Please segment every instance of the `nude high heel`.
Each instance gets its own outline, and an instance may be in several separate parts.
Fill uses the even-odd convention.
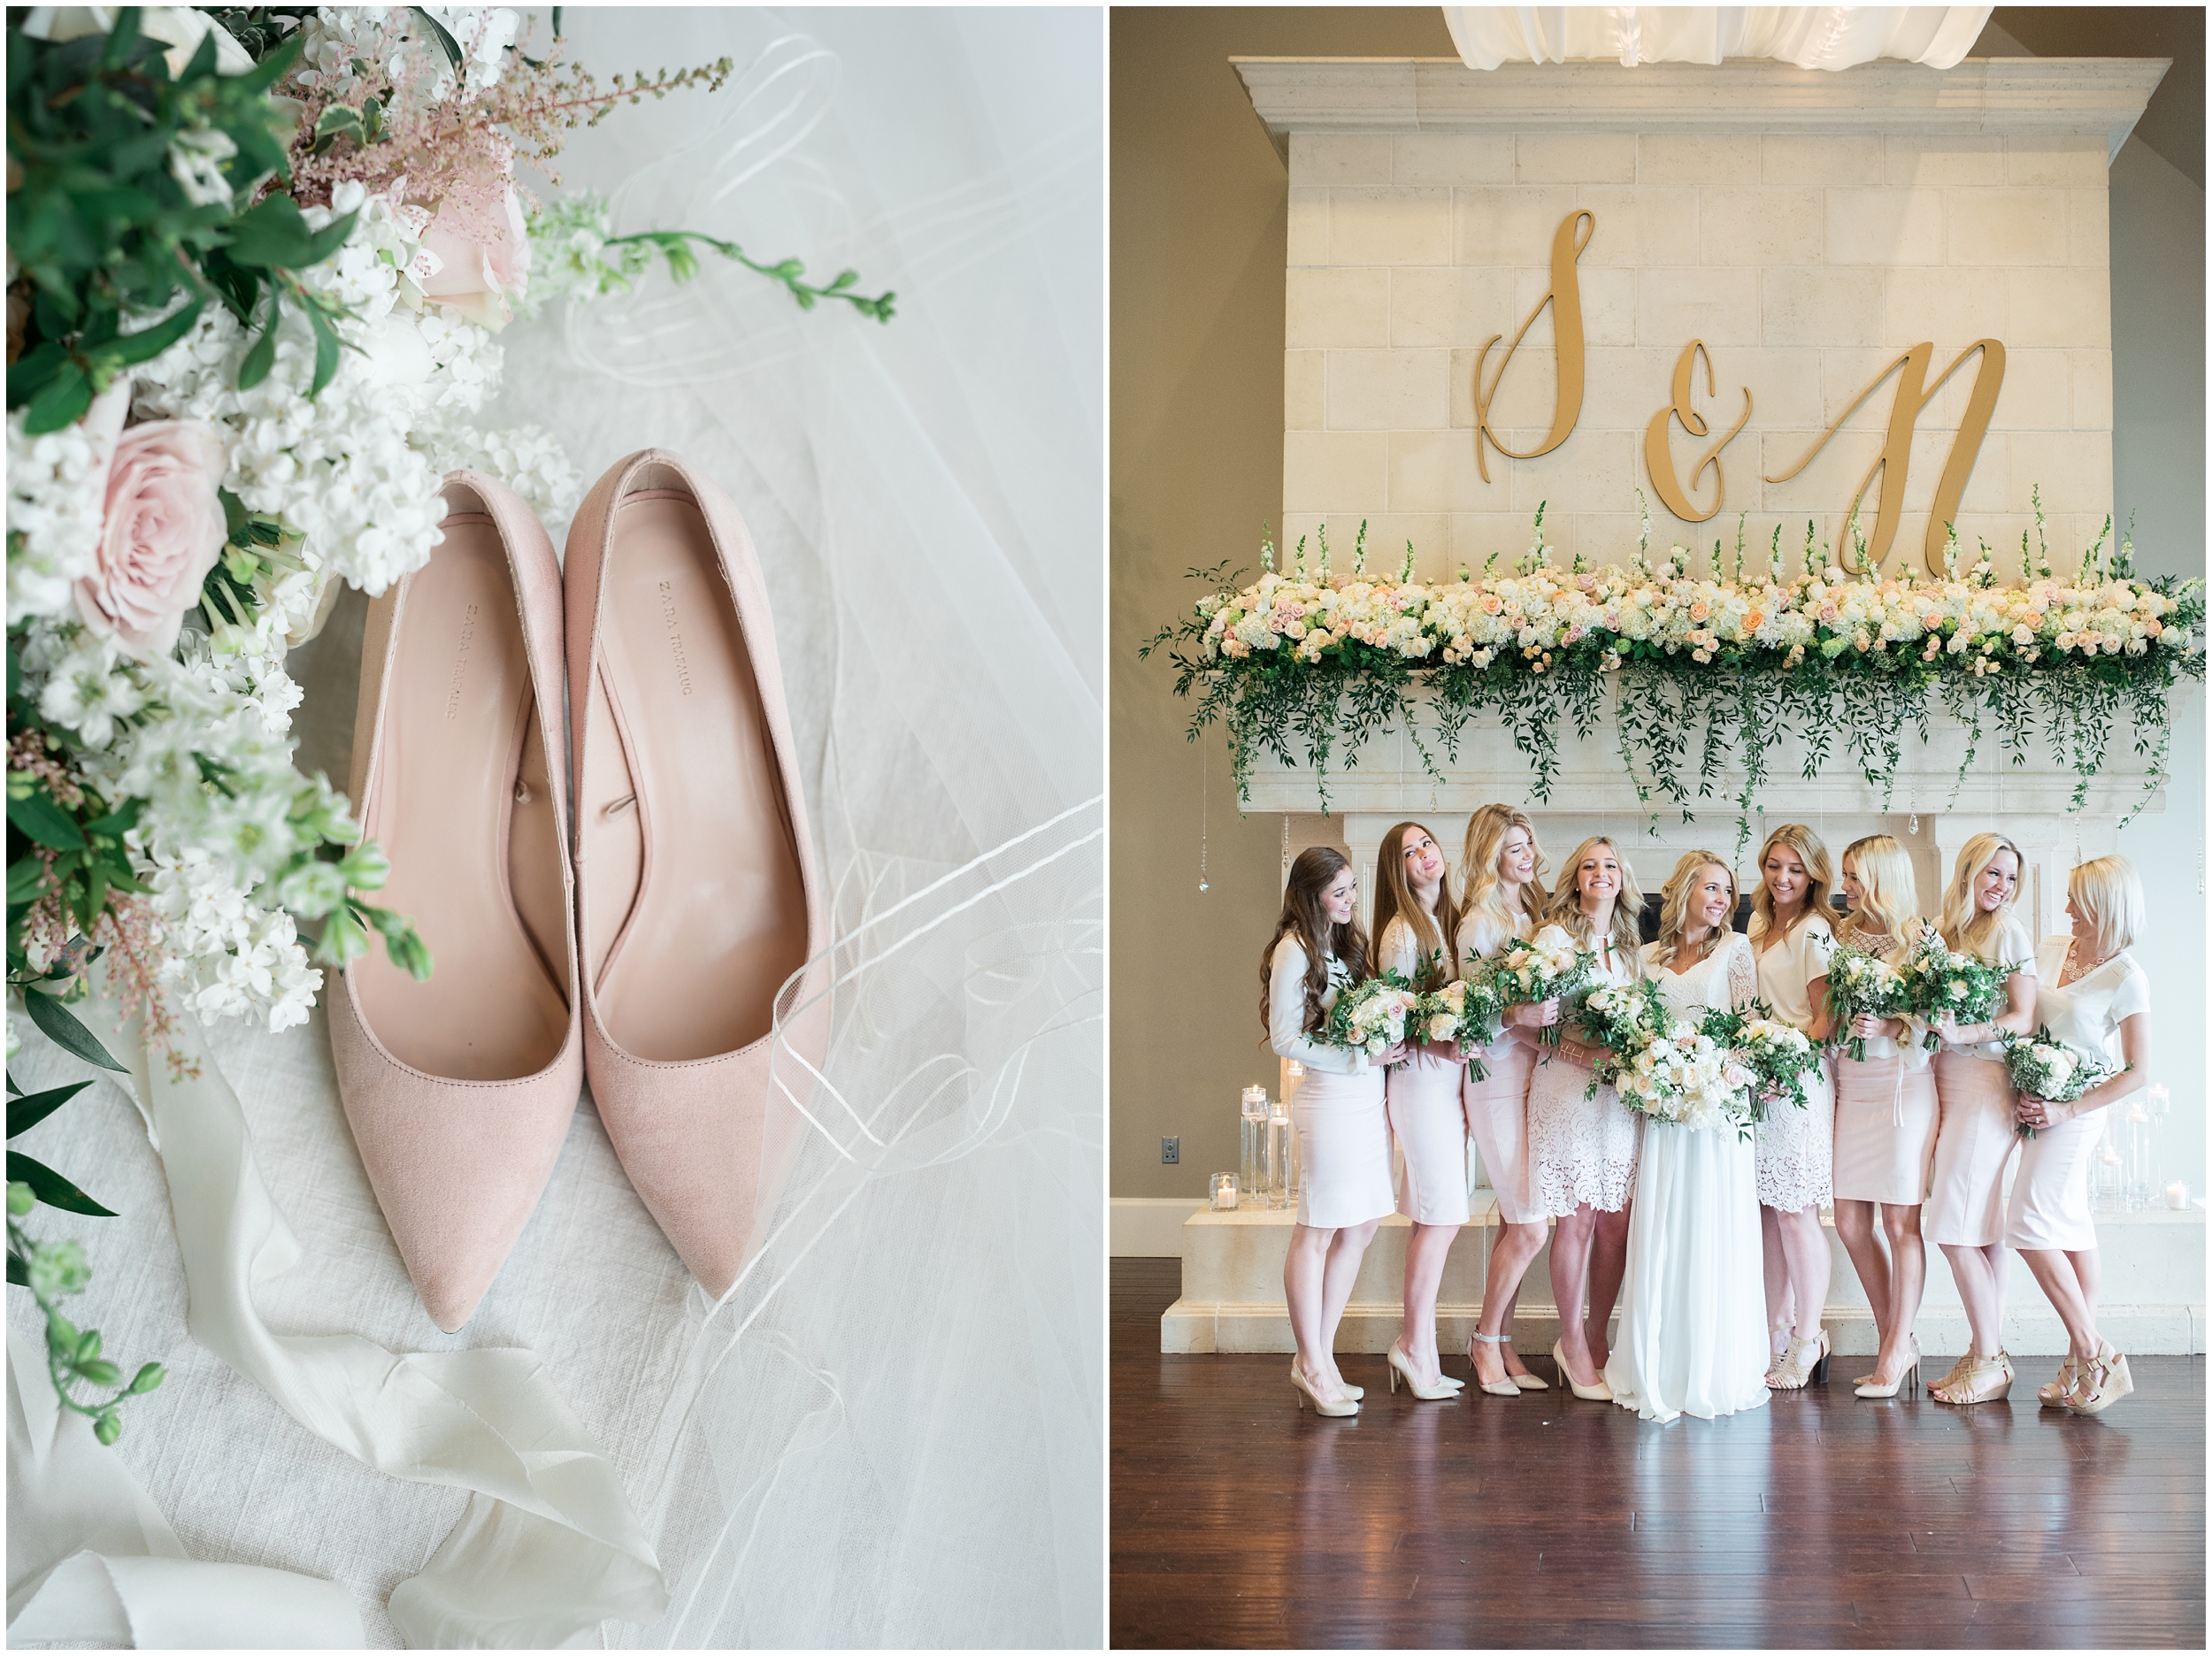
[[[1768,1383],[1770,1390],[1801,1390],[1809,1384],[1825,1384],[1831,1351],[1831,1338],[1824,1326],[1818,1329],[1814,1338],[1793,1338],[1788,1348]]]
[[[1532,1372],[1513,1373],[1509,1369],[1507,1377],[1520,1391],[1542,1391],[1550,1389],[1550,1383]],[[1513,1337],[1509,1330],[1499,1338],[1509,1349]]]
[[[1440,1384],[1428,1387],[1416,1376],[1409,1361],[1399,1347],[1394,1345],[1387,1351],[1386,1357],[1390,1376],[1390,1389],[1394,1395],[1402,1378],[1413,1396],[1420,1400],[1450,1400],[1457,1396],[1459,1387]]]
[[[722,1296],[760,1248],[802,1133],[803,1105],[827,1042],[826,912],[786,705],[766,590],[748,532],[728,496],[672,453],[647,449],[617,463],[584,499],[568,535],[566,568],[568,676],[574,734],[575,842],[586,1071],[611,1142],[641,1200],[710,1296]]]
[[[1310,1404],[1318,1414],[1330,1417],[1344,1417],[1356,1415],[1360,1411],[1360,1402],[1348,1397],[1325,1399],[1315,1391],[1311,1384],[1294,1363],[1291,1372],[1292,1383],[1299,1394],[1298,1402],[1302,1412]]]
[[[1363,1399],[1364,1395],[1363,1387],[1342,1381],[1340,1376],[1339,1386],[1343,1395],[1356,1400]],[[1294,1355],[1291,1366],[1294,1379],[1297,1375],[1297,1366]]]
[[[1500,1382],[1484,1381],[1476,1368],[1475,1376],[1478,1386],[1485,1393],[1499,1396],[1519,1397],[1522,1390],[1509,1375]],[[1473,1342],[1502,1347],[1509,1343],[1510,1337],[1506,1335],[1492,1336],[1485,1335],[1478,1330],[1471,1334],[1469,1353],[1471,1365],[1474,1364]],[[1502,1361],[1502,1351],[1500,1355]]]
[[[1933,1392],[1936,1400],[1958,1407],[2006,1399],[2016,1375],[2008,1354],[2002,1352],[1986,1359],[1970,1353],[1964,1362],[1964,1372],[1960,1377],[1938,1386]]]
[[[1897,1378],[1886,1386],[1879,1384],[1875,1376],[1870,1376],[1855,1386],[1855,1396],[1864,1399],[1885,1399],[1895,1397],[1901,1388],[1916,1381],[1922,1361],[1916,1342],[1911,1348],[1911,1356]]]
[[[2081,1371],[2070,1353],[2062,1361],[2055,1380],[2038,1388],[2039,1405],[2047,1407],[2062,1407],[2067,1395],[2075,1390]]]
[[[1574,1397],[1586,1400],[1611,1401],[1615,1396],[1601,1376],[1594,1385],[1586,1387],[1574,1379],[1563,1356],[1563,1343],[1555,1341],[1551,1353],[1560,1375]]]
[[[2098,1414],[2134,1390],[2126,1358],[2108,1344],[2103,1344],[2099,1356],[2081,1369],[2074,1390],[2063,1400],[2069,1411],[2082,1414]]]
[[[458,471],[444,480],[443,539],[429,562],[373,600],[365,625],[349,791],[358,821],[388,854],[393,872],[378,901],[413,919],[435,962],[432,978],[418,982],[378,950],[354,960],[326,997],[335,1083],[367,1177],[423,1306],[439,1329],[454,1332],[470,1319],[533,1212],[565,1143],[584,1076],[565,789],[562,578],[546,533],[520,497],[491,477]]]

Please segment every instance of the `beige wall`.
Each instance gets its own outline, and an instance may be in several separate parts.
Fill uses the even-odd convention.
[[[1287,175],[1225,60],[1230,56],[1452,56],[1440,12],[1426,10],[1116,10],[1112,15],[1111,742],[1112,835],[1111,1188],[1117,1197],[1199,1196],[1208,1171],[1235,1166],[1233,1092],[1251,1080],[1274,1085],[1256,1011],[1258,955],[1276,914],[1280,816],[1238,818],[1220,731],[1190,747],[1169,672],[1134,656],[1145,636],[1197,594],[1182,571],[1225,558],[1256,567],[1259,523],[1278,521],[1282,502]],[[2113,169],[2114,470],[2122,511],[2139,504],[2139,544],[2148,570],[2202,571],[2202,186],[2132,139]],[[2127,850],[2181,870],[2203,836],[2200,691],[2176,734],[2193,750],[2176,764],[2170,815],[2129,831]],[[2027,42],[2049,55],[2168,55],[2177,48],[2118,13],[2108,39]],[[2171,1039],[2177,1119],[2204,1100],[2202,1049],[2177,1026]],[[2202,949],[2176,939],[2174,970],[2193,973],[2197,1005],[2203,1000]],[[2194,1167],[2203,1160],[2201,1118],[2191,1117],[2175,1151]],[[2201,68],[2184,81],[2201,145]],[[1978,56],[2027,50],[1993,27]],[[1160,1165],[1158,1138],[1181,1137],[1180,1165]],[[1328,837],[1321,818],[1295,823],[1299,841]],[[1210,890],[1199,892],[1202,796]]]

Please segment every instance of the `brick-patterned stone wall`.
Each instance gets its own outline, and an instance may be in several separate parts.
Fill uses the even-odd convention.
[[[1548,502],[1546,537],[1563,556],[1619,562],[1634,545],[1638,486],[1651,498],[1655,542],[1735,540],[1739,511],[1760,557],[1778,522],[1793,561],[1809,516],[1832,541],[1890,419],[1896,375],[1868,399],[1811,464],[1786,483],[1763,481],[1789,469],[1886,364],[1918,341],[1935,344],[1931,379],[1978,337],[1997,338],[2008,349],[2002,388],[1960,507],[1962,543],[1986,537],[2013,579],[2033,486],[2040,485],[2055,564],[2067,570],[2114,508],[2106,132],[1955,135],[1643,132],[1347,134],[1290,133],[1282,544],[1327,524],[1333,554],[1369,518],[1371,556],[1394,567],[1409,537],[1420,574],[1432,578],[1524,549],[1539,502]],[[1485,339],[1513,334],[1547,290],[1554,232],[1578,208],[1597,216],[1578,267],[1587,383],[1578,424],[1559,448],[1534,460],[1489,456],[1486,482],[1476,462],[1474,374]],[[1650,486],[1643,449],[1647,423],[1669,402],[1676,361],[1694,336],[1708,345],[1719,390],[1708,397],[1700,369],[1694,403],[1718,436],[1734,424],[1749,386],[1754,411],[1719,457],[1726,487],[1720,514],[1701,525],[1676,520]],[[1920,415],[1891,564],[1922,558],[1927,514],[1981,359],[1962,366]],[[1491,425],[1514,449],[1532,448],[1554,418],[1554,326],[1548,311],[1525,339],[1492,403]],[[1675,426],[1670,441],[1678,477],[1709,443]],[[1691,496],[1711,502],[1710,473]]]

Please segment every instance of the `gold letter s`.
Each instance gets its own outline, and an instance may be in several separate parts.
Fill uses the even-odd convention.
[[[1494,334],[1486,341],[1475,368],[1476,439],[1479,475],[1488,482],[1485,441],[1510,458],[1532,458],[1555,449],[1571,432],[1578,418],[1584,389],[1584,336],[1575,262],[1594,232],[1594,212],[1580,209],[1563,220],[1555,234],[1551,254],[1551,285],[1507,347],[1497,370],[1486,387],[1482,372],[1489,350],[1503,335]],[[1488,423],[1488,409],[1516,349],[1547,304],[1553,305],[1556,346],[1556,388],[1555,418],[1549,433],[1528,452],[1514,452],[1501,442]]]

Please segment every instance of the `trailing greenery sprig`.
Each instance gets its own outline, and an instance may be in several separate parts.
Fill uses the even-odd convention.
[[[844,269],[826,288],[804,281],[803,261],[790,257],[772,264],[763,264],[745,254],[740,245],[697,232],[680,230],[653,230],[608,238],[607,247],[637,245],[657,249],[666,261],[672,278],[680,283],[696,276],[700,264],[689,244],[696,242],[758,273],[783,283],[802,310],[811,309],[821,299],[846,302],[862,314],[886,324],[893,318],[895,294],[887,291],[872,298],[851,290],[860,279],[856,270]]]

